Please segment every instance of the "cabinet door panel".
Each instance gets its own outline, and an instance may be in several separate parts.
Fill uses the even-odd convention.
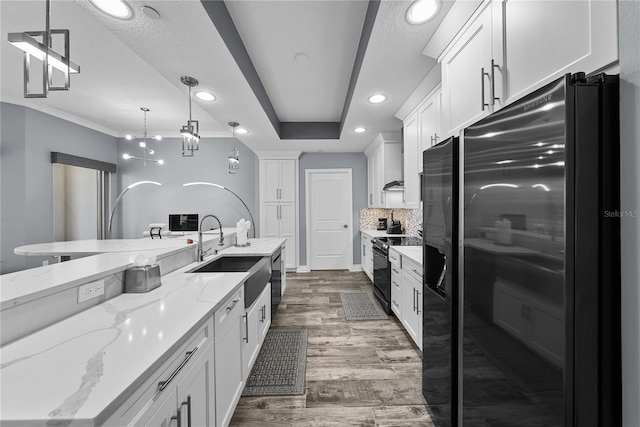
[[[286,238],[286,264],[287,268],[295,268],[296,264],[296,255],[295,232],[296,228],[295,215],[295,206],[293,203],[287,204],[282,203],[280,206],[281,219],[280,220],[280,233],[279,237]]]
[[[418,114],[412,114],[404,123],[404,136],[403,140],[404,148],[404,195],[405,199],[404,208],[415,209],[419,207],[419,203],[420,197],[419,193],[420,189],[419,182],[419,163],[421,167],[422,161],[418,161],[418,153],[420,149],[419,137]]]
[[[279,160],[262,160],[261,165],[263,169],[261,179],[262,181],[264,201],[278,201],[280,180]]]
[[[373,194],[375,186],[374,187],[375,161],[374,155],[372,155],[367,157],[368,187],[368,198],[367,203],[369,208],[374,207],[374,203]]]
[[[261,233],[264,237],[268,238],[279,237],[280,228],[279,226],[280,222],[279,217],[279,209],[280,209],[278,204],[265,204],[264,207],[265,216],[264,223],[264,228]]]
[[[259,349],[259,340],[258,323],[262,312],[260,300],[256,300],[243,319],[242,323],[244,328],[243,333],[243,377],[246,382],[252,367],[257,357]]]
[[[171,392],[159,407],[147,418],[144,417],[137,422],[136,425],[140,425],[146,427],[170,427],[172,424],[171,418],[177,414],[177,393],[174,388]],[[176,424],[174,420],[173,424]]]
[[[216,424],[218,427],[228,425],[230,421],[243,388],[244,384],[242,373],[242,339],[243,335],[241,317],[239,314],[227,327],[216,336],[214,348],[215,352],[215,378]]]
[[[566,73],[582,71],[589,73],[601,68],[617,60],[617,32],[610,30],[617,28],[616,1],[590,0],[579,1],[557,0],[551,1],[503,0],[502,4],[504,20],[504,62],[507,71],[504,77],[507,104]]]
[[[454,44],[441,60],[442,73],[442,97],[443,119],[446,135],[454,135],[459,130],[489,114],[489,107],[482,107],[482,98],[484,93],[484,102],[490,104],[489,79],[481,74],[483,66],[486,72],[490,73],[492,45],[491,9],[489,5],[476,19],[473,23]]]
[[[213,359],[212,354],[214,350],[211,346],[204,349],[207,354],[201,355],[192,368],[178,385],[178,395],[179,399],[178,404],[182,409],[182,421],[181,425],[187,425],[188,413],[188,406],[181,404],[190,400],[191,420],[191,426],[210,426],[214,425],[215,415],[213,373]]]
[[[295,184],[296,182],[295,160],[279,160],[280,174],[280,182],[279,186],[280,190],[280,201],[293,202],[296,198]]]

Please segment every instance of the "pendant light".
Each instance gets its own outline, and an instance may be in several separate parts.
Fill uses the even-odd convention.
[[[139,142],[139,146],[143,151],[143,157],[132,156],[126,153],[123,154],[123,159],[128,160],[132,159],[137,160],[142,160],[145,167],[147,161],[151,161],[163,166],[164,162],[162,159],[155,159],[148,157],[155,154],[154,150],[150,149],[147,144],[147,114],[150,110],[145,107],[140,107],[144,114],[143,140]],[[159,135],[157,135],[152,138],[156,140],[160,140],[163,138]],[[130,140],[134,138],[134,137],[130,135],[126,135],[125,139]]]
[[[236,146],[236,139],[235,135],[236,127],[239,126],[239,123],[233,121],[228,123],[232,128],[233,136],[233,147],[228,156],[228,162],[229,174],[235,174],[239,171],[240,165],[239,152]]]
[[[192,120],[191,95],[191,88],[196,87],[199,83],[197,79],[189,76],[181,76],[181,82],[189,87],[189,119],[186,125],[182,126],[180,132],[182,136],[182,157],[193,157],[195,151],[199,149],[199,142],[200,138],[199,133],[199,122],[195,120]]]
[[[47,98],[49,91],[70,90],[70,73],[80,73],[80,67],[71,61],[69,51],[69,37],[70,33],[68,29],[50,29],[50,6],[51,0],[45,0],[46,13],[45,18],[45,31],[32,31],[8,34],[8,42],[24,51],[23,72],[24,98]],[[32,56],[42,62],[41,72],[42,92],[32,92],[29,84]],[[63,36],[64,53],[60,54],[52,48],[52,38],[55,34]],[[54,69],[61,71],[64,78],[64,84],[60,86],[53,85],[53,77]],[[42,42],[38,41],[35,37],[41,38]]]

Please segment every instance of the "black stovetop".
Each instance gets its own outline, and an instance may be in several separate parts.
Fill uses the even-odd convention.
[[[386,250],[390,246],[422,246],[423,242],[421,238],[412,236],[398,237],[382,236],[384,237],[376,237],[373,241],[373,245]]]

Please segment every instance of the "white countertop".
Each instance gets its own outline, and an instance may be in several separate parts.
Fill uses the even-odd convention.
[[[88,240],[46,243],[23,246],[15,249],[15,253],[29,256],[42,255],[46,256],[79,255],[97,255],[20,271],[0,276],[0,310],[30,301],[37,298],[41,298],[88,281],[126,270],[132,263],[136,255],[141,254],[161,258],[191,247],[195,248],[197,241],[197,235],[177,238],[152,239],[148,238],[134,239]],[[219,239],[219,232],[206,232],[203,237],[204,242]],[[223,229],[225,236],[235,235],[235,228]],[[194,244],[187,244],[187,238],[193,238]]]
[[[406,257],[422,266],[423,258],[423,246],[390,246],[389,249],[399,254],[403,257]]]
[[[20,246],[14,249],[14,253],[18,255],[33,256],[82,256],[105,253],[141,251],[160,249],[164,250],[171,249],[178,249],[186,247],[188,237],[197,242],[197,233],[193,233],[179,236],[163,236],[163,238],[117,239],[95,240],[96,239],[85,240],[43,243]],[[204,231],[205,240],[219,237],[219,230]],[[223,235],[228,236],[235,235],[237,229],[233,228],[223,228]]]
[[[162,286],[145,294],[123,294],[53,325],[0,348],[2,391],[0,399],[2,423],[9,422],[26,426],[44,426],[54,422],[64,425],[93,426],[105,421],[147,377],[167,357],[187,338],[187,334],[214,312],[228,296],[242,286],[247,273],[185,273],[197,264],[193,263],[162,277]],[[253,244],[246,248],[231,248],[221,251],[219,257],[226,254],[271,255],[286,239],[251,239]],[[61,267],[71,268],[71,263],[61,263]],[[204,262],[208,262],[217,257],[210,257]]]

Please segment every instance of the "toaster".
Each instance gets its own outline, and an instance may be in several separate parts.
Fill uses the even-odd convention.
[[[161,285],[160,272],[160,268],[158,264],[145,266],[131,267],[125,271],[124,290],[125,293],[143,293],[148,292],[160,286]]]

